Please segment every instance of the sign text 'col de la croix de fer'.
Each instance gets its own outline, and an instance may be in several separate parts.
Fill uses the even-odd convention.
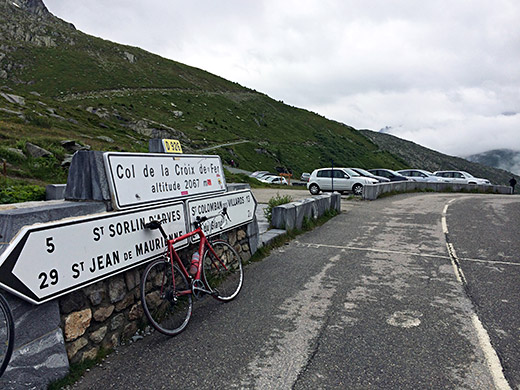
[[[226,187],[222,164],[219,156],[213,155],[190,155],[115,153],[108,152],[104,154],[105,165],[110,189],[112,194],[114,208],[118,210],[132,208],[200,195],[224,192]]]

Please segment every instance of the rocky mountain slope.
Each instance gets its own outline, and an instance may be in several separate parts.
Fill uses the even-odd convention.
[[[520,176],[520,151],[516,151],[508,149],[496,149],[473,155],[466,157],[467,160],[481,164],[487,166],[506,170],[514,173]]]
[[[166,59],[138,48],[114,43],[82,33],[72,25],[52,15],[41,0],[0,0],[0,160],[4,178],[39,184],[66,182],[67,166],[73,153],[79,149],[146,152],[150,138],[170,138],[179,139],[185,152],[219,154],[225,162],[234,159],[243,169],[253,170],[262,169],[274,171],[278,167],[290,169],[295,175],[331,164],[370,168],[379,166],[397,169],[414,165],[413,156],[396,153],[348,125],[329,120],[317,114],[276,101],[263,94],[199,69]]]

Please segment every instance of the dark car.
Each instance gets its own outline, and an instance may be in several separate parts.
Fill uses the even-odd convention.
[[[390,181],[406,181],[410,180],[407,177],[403,176],[396,172],[392,170],[388,169],[369,169],[368,171],[377,176],[387,177]]]
[[[386,182],[390,182],[390,179],[389,179],[385,177],[375,175],[372,173],[366,170],[359,168],[349,168],[351,169],[360,175],[366,177],[374,178],[374,179],[378,180],[378,182],[382,183]]]

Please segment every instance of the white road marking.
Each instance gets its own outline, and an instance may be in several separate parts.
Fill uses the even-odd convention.
[[[449,203],[445,205],[442,212],[441,222],[442,226],[442,230],[444,234],[448,234],[448,229],[446,221],[446,216],[449,204]]]
[[[499,390],[512,390],[504,375],[503,368],[496,352],[492,345],[488,334],[486,330],[475,312],[473,312],[471,318],[474,327],[476,331],[479,343],[483,352],[495,386]],[[466,280],[463,272],[460,266],[460,261],[457,256],[455,249],[452,243],[446,242],[447,247],[457,280],[462,284],[466,284]],[[448,234],[446,218],[448,207],[455,199],[451,199],[445,206],[442,213],[442,217],[443,233]]]
[[[332,248],[346,250],[354,250],[371,252],[382,253],[395,254],[410,255],[422,257],[428,257],[445,259],[449,259],[449,256],[444,255],[440,255],[421,253],[415,253],[399,251],[371,248],[357,247],[337,245],[327,244],[305,243],[294,241],[298,245],[305,246],[309,248],[313,248],[317,249],[322,248]]]
[[[511,388],[504,376],[503,369],[497,354],[491,343],[489,336],[478,317],[475,313],[472,316],[472,322],[477,332],[478,339],[483,351],[488,364],[489,369],[497,390],[511,390]]]
[[[439,255],[423,253],[418,253],[398,251],[389,250],[372,248],[368,248],[348,246],[325,244],[307,243],[303,243],[295,240],[295,244],[302,246],[305,246],[309,248],[319,249],[320,248],[334,248],[344,250],[351,250],[371,252],[381,253],[396,254],[400,254],[409,256],[413,256],[435,258],[450,260],[452,258],[448,255]],[[462,257],[458,260],[464,261],[486,263],[496,265],[500,264],[503,265],[520,266],[520,263],[509,262],[496,260],[486,260],[482,259],[466,258]]]

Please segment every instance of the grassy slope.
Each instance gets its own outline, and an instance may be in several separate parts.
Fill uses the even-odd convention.
[[[9,173],[22,177],[38,179],[44,182],[65,180],[67,171],[57,166],[65,153],[59,141],[72,139],[98,150],[147,151],[148,134],[140,134],[130,127],[144,118],[148,126],[163,131],[162,135],[180,139],[186,151],[196,153],[204,148],[225,143],[244,140],[248,142],[212,150],[211,154],[218,153],[226,160],[233,158],[242,168],[274,170],[278,165],[290,168],[296,174],[329,164],[332,158],[336,165],[367,166],[371,164],[390,166],[396,168],[404,165],[389,153],[380,152],[378,147],[351,127],[327,119],[308,111],[288,106],[267,96],[199,69],[168,60],[134,47],[120,45],[84,34],[63,23],[50,21],[47,27],[58,46],[46,47],[23,43],[4,42],[15,48],[7,54],[10,62],[24,66],[15,68],[6,83],[13,93],[24,97],[27,103],[23,107],[0,100],[0,107],[25,114],[23,120],[17,115],[0,111],[0,156],[9,162]],[[53,152],[56,161],[46,162],[48,175],[34,168],[35,161],[23,161],[5,148],[14,147],[24,150],[25,141],[30,141]],[[116,141],[110,144],[95,137],[104,135]],[[136,60],[131,64],[126,53],[132,54]],[[98,110],[99,115],[93,114],[92,109]]]

